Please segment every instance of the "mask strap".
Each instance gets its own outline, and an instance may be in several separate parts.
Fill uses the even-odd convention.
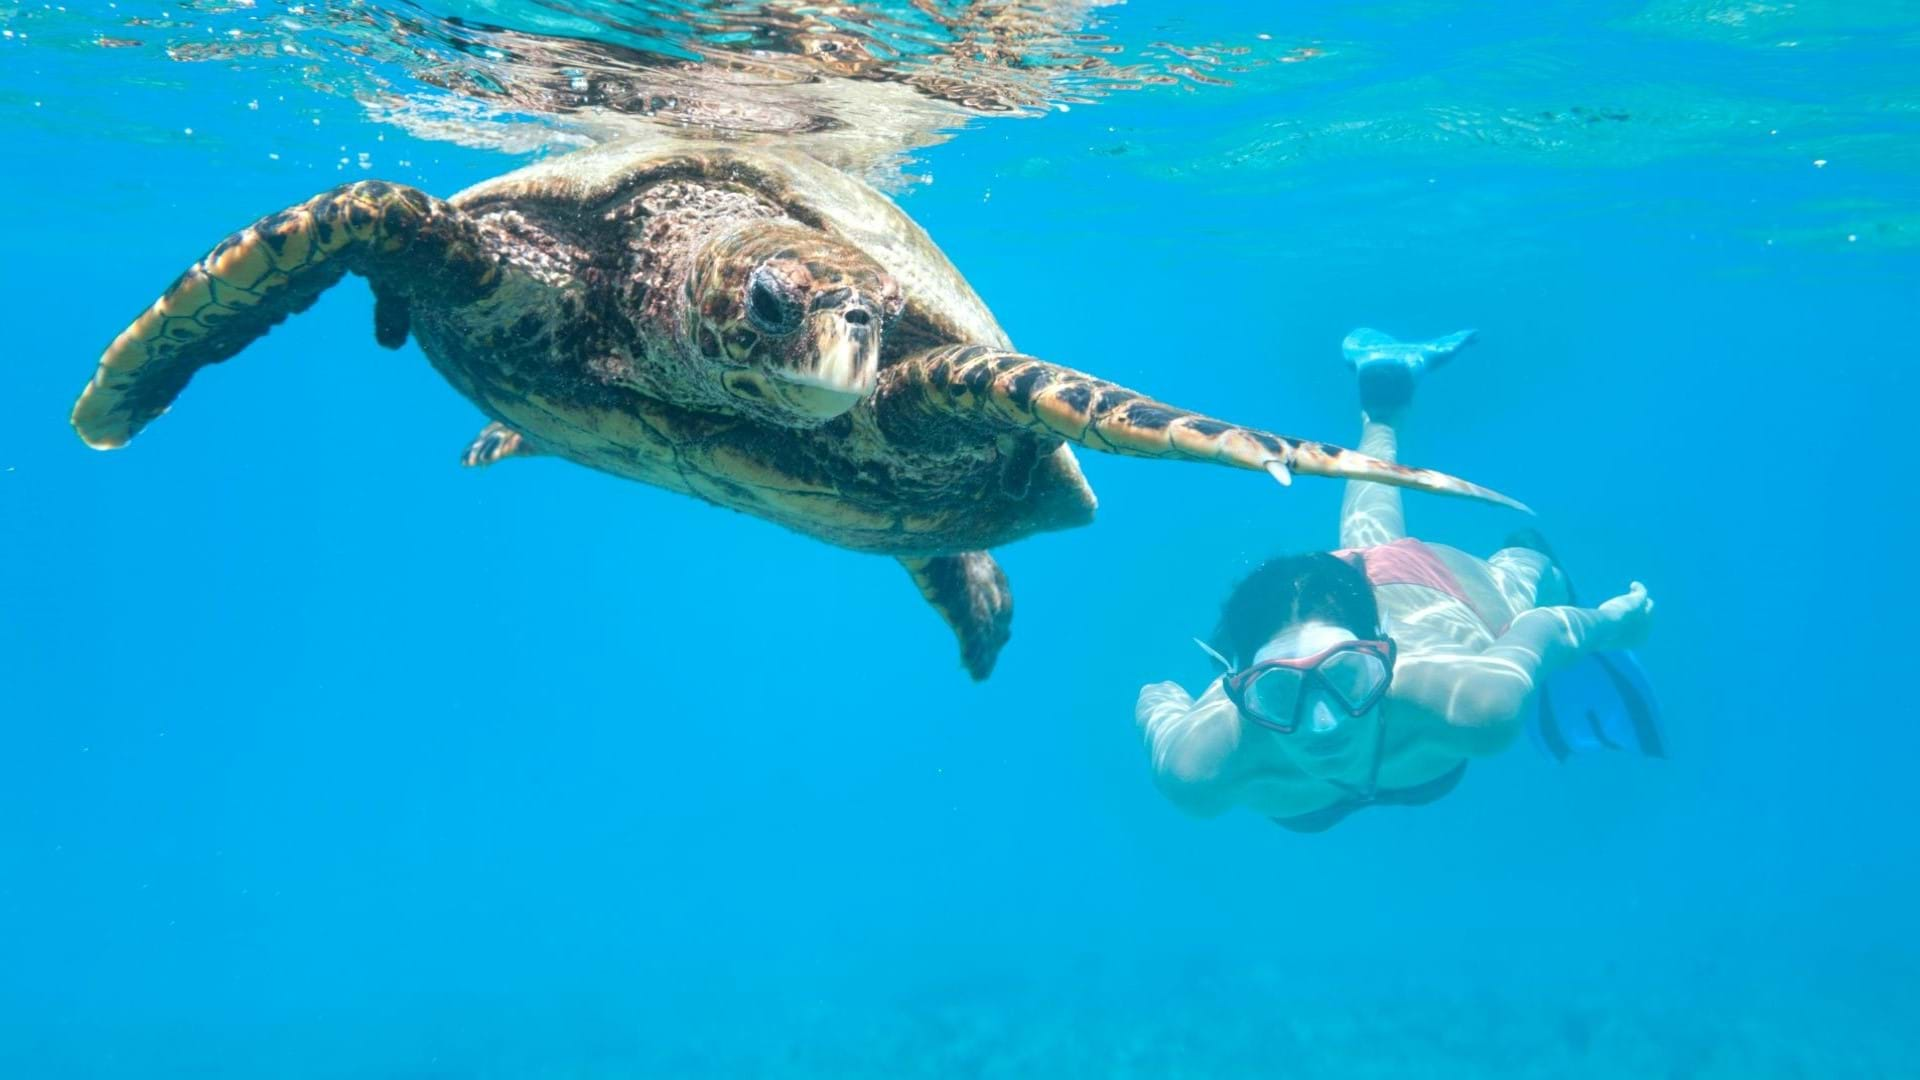
[[[1205,642],[1197,637],[1193,639],[1194,643],[1222,666],[1229,675],[1236,673],[1236,668],[1228,659]]]

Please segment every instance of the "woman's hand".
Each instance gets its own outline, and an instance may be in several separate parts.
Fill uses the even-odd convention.
[[[1192,699],[1186,690],[1177,683],[1170,681],[1144,685],[1139,692],[1136,704],[1136,724],[1145,729],[1157,711],[1165,707],[1184,713],[1192,708]]]
[[[1643,643],[1649,631],[1654,604],[1643,584],[1635,580],[1627,593],[1604,602],[1597,608],[1612,639],[1611,648],[1630,648]]]
[[[1140,690],[1136,705],[1136,722],[1150,757],[1157,787],[1173,802],[1187,812],[1204,817],[1224,812],[1235,802],[1237,787],[1234,763],[1240,743],[1240,729],[1235,708],[1220,689],[1218,680],[1196,701],[1182,687],[1172,682],[1151,683]]]

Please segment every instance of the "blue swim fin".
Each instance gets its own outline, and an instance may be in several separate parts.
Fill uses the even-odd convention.
[[[1605,750],[1624,750],[1655,758],[1666,758],[1661,709],[1649,678],[1630,650],[1590,653],[1549,679],[1536,695],[1528,726],[1531,739],[1543,752],[1561,762],[1576,754]],[[1508,536],[1505,546],[1531,549],[1544,554],[1560,571],[1567,604],[1578,604],[1577,593],[1543,534],[1529,527]]]
[[[1588,654],[1550,678],[1535,696],[1535,705],[1528,726],[1532,741],[1544,752],[1560,761],[1579,754],[1603,750],[1622,750],[1660,759],[1667,755],[1661,728],[1661,708],[1648,678],[1632,652],[1621,650]]]
[[[1427,369],[1440,366],[1459,350],[1476,339],[1477,331],[1467,330],[1424,342],[1402,342],[1383,332],[1369,328],[1360,328],[1351,332],[1342,342],[1343,357],[1358,376],[1363,407],[1372,412],[1402,407],[1411,400],[1416,382]]]

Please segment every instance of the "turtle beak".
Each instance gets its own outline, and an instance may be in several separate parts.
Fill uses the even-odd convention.
[[[880,319],[869,305],[857,299],[810,313],[802,336],[811,345],[795,363],[773,373],[776,392],[789,406],[811,418],[823,421],[842,415],[873,393],[877,382],[881,337]]]

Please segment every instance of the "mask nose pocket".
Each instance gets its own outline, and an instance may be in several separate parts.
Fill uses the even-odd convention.
[[[1345,718],[1343,714],[1335,710],[1330,703],[1316,695],[1309,711],[1308,723],[1304,727],[1313,734],[1328,734],[1337,730]]]

